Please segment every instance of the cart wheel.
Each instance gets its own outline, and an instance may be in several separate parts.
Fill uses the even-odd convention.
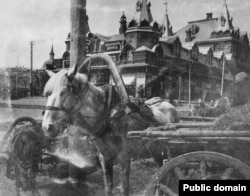
[[[159,169],[152,179],[150,184],[147,189],[145,196],[178,196],[178,180],[209,180],[214,179],[219,180],[219,179],[223,180],[246,179],[250,179],[250,169],[247,165],[240,161],[234,158],[227,155],[215,152],[201,151],[184,154],[172,159]]]
[[[23,116],[25,117],[20,117],[16,119],[15,120],[10,126],[3,137],[0,143],[0,148],[2,152],[6,151],[8,149],[6,149],[14,134],[15,133],[21,128],[19,127],[34,125],[42,136],[42,131],[40,126],[36,121],[36,120],[30,117]]]

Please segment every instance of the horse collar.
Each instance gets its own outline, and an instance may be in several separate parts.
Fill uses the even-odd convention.
[[[82,100],[86,95],[88,91],[89,87],[89,85],[87,82],[86,85],[85,85],[83,90],[80,96],[78,93],[73,91],[74,90],[71,90],[69,91],[77,95],[79,101],[81,102],[81,98]],[[51,106],[46,106],[44,110],[59,111],[61,111],[70,112],[62,107],[61,106],[65,98],[65,96],[62,102],[59,107]],[[69,113],[71,113],[76,110],[74,109],[73,108],[72,112]]]
[[[84,98],[86,95],[89,89],[89,83],[87,82],[84,87],[83,91],[79,97],[80,100]]]

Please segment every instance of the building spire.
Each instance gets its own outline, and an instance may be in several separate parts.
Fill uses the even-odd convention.
[[[168,2],[169,1],[165,0],[164,4],[166,8],[165,9],[166,14],[168,11]]]
[[[140,25],[142,21],[148,21],[146,22],[150,23],[154,20],[153,19],[151,12],[151,3],[146,0],[138,0],[136,4],[136,11],[135,15],[133,19],[138,25]]]
[[[163,37],[173,36],[171,35],[173,35],[172,28],[172,27],[169,20],[168,13],[168,2],[169,1],[165,0],[164,5],[166,6],[165,9],[165,13],[163,21],[162,29]]]
[[[120,24],[119,33],[122,34],[126,32],[127,28],[127,19],[125,15],[124,11],[122,11],[122,15],[120,19]]]
[[[226,0],[224,0],[223,9],[221,16],[219,19],[219,30],[223,31],[230,30],[230,31],[234,29],[232,22],[233,21],[232,17],[231,17],[229,12],[228,7]]]
[[[54,60],[54,56],[53,43],[53,38],[52,40],[52,45],[51,50],[49,54],[50,56],[50,60]]]

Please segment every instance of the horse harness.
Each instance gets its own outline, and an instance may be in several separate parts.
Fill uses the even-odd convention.
[[[89,89],[89,85],[88,81],[84,87],[83,92],[79,95],[72,87],[69,91],[65,91],[64,96],[61,98],[62,100],[59,106],[60,107],[50,106],[46,106],[44,110],[44,111],[48,110],[53,111],[63,111],[67,113],[69,113],[68,118],[66,121],[67,126],[67,130],[69,130],[70,126],[75,118],[79,124],[86,127],[89,130],[91,130],[91,132],[94,136],[95,137],[101,137],[106,134],[107,130],[106,128],[108,124],[109,118],[110,107],[111,107],[112,88],[110,85],[108,88],[108,94],[106,100],[105,108],[103,113],[101,115],[95,116],[90,116],[86,115],[82,116],[79,112],[78,110],[82,99],[86,96]],[[67,109],[63,107],[63,103],[66,99],[66,97],[70,95],[69,94],[76,96],[77,100],[78,103],[70,110]],[[98,122],[99,126],[95,132],[93,129],[86,120],[86,118],[89,119],[96,119],[101,118],[103,123],[99,123]]]

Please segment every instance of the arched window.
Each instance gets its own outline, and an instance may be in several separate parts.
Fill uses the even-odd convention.
[[[176,57],[177,56],[180,56],[181,45],[179,41],[176,41],[175,44],[174,48],[175,52]]]
[[[133,56],[134,48],[133,46],[129,44],[125,44],[123,47],[121,56],[121,60],[124,61],[131,61],[133,60]]]
[[[192,25],[191,29],[191,33],[192,35],[196,35],[199,31],[199,26],[195,25]]]
[[[132,61],[133,59],[133,50],[132,49],[128,49],[126,52],[126,56],[128,61]]]
[[[96,42],[96,52],[99,52],[101,50],[101,46],[100,48],[101,44],[101,40],[99,38]]]

